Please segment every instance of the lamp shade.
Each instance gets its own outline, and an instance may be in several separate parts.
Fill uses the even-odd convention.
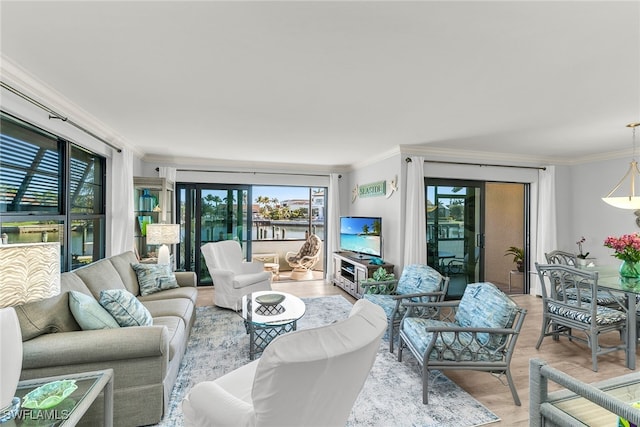
[[[148,224],[146,228],[147,234],[147,244],[155,245],[170,244],[175,244],[180,242],[180,224]]]
[[[51,243],[37,243],[0,245],[0,307],[13,306],[54,296],[60,294],[60,242]]]
[[[169,248],[165,245],[170,244],[175,244],[180,242],[180,224],[149,224],[146,229],[147,233],[147,244],[152,244],[161,245],[158,251],[158,255],[157,264],[170,264],[170,255]]]

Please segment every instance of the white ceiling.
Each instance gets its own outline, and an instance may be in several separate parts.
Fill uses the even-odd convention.
[[[1,54],[102,122],[122,142],[149,156],[161,156],[177,161],[191,158],[318,165],[330,167],[354,164],[391,150],[452,149],[562,162],[631,149],[631,132],[625,124],[640,120],[640,1],[533,1],[412,1],[281,1],[193,1],[1,1]]]

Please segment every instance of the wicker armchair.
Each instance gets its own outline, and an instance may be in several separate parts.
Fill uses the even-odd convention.
[[[312,273],[312,269],[319,260],[322,246],[322,240],[316,235],[312,233],[298,252],[288,252],[285,254],[285,258],[289,265],[293,270],[290,277],[295,280],[309,280],[313,278]]]
[[[510,371],[510,364],[518,337],[527,311],[519,307],[505,294],[490,283],[474,283],[468,285],[461,300],[432,303],[405,303],[408,308],[400,326],[398,360],[402,361],[403,349],[408,349],[422,367],[423,379],[423,403],[428,404],[428,376],[430,370],[478,370],[506,376],[515,404],[521,405]]]
[[[405,266],[399,281],[372,282],[359,282],[363,290],[363,298],[381,306],[387,315],[388,325],[389,350],[392,354],[394,350],[395,333],[406,310],[402,303],[411,301],[416,302],[432,302],[443,301],[447,292],[449,281],[449,277],[444,277],[436,270],[426,265],[416,264]]]

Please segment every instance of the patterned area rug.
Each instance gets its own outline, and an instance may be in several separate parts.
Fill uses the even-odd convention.
[[[408,351],[403,354],[403,362],[398,362],[396,356],[388,352],[388,341],[383,340],[376,361],[351,414],[346,426],[477,426],[499,421],[496,415],[442,374],[432,374],[430,380],[429,405],[422,405],[422,387],[419,366]],[[248,338],[241,317],[231,311],[214,307],[197,307],[197,317],[183,362],[172,394],[168,412],[159,426],[183,426],[181,402],[185,394],[198,382],[215,379],[248,362]],[[303,318],[298,321],[298,329],[320,326],[347,317],[352,305],[340,295],[315,298],[304,298],[307,308]]]

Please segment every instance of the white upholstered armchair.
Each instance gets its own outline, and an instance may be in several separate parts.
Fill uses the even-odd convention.
[[[385,313],[380,307],[366,300],[359,300],[355,304],[348,318],[319,328],[301,330],[278,336],[266,348],[260,359],[249,363],[213,381],[202,382],[194,386],[183,400],[182,407],[186,426],[344,426],[374,362],[387,324]]]
[[[264,270],[262,262],[244,262],[242,250],[238,241],[230,240],[208,243],[202,246],[201,250],[215,287],[215,305],[236,310],[240,308],[239,302],[243,295],[258,291],[271,290],[272,273]]]

